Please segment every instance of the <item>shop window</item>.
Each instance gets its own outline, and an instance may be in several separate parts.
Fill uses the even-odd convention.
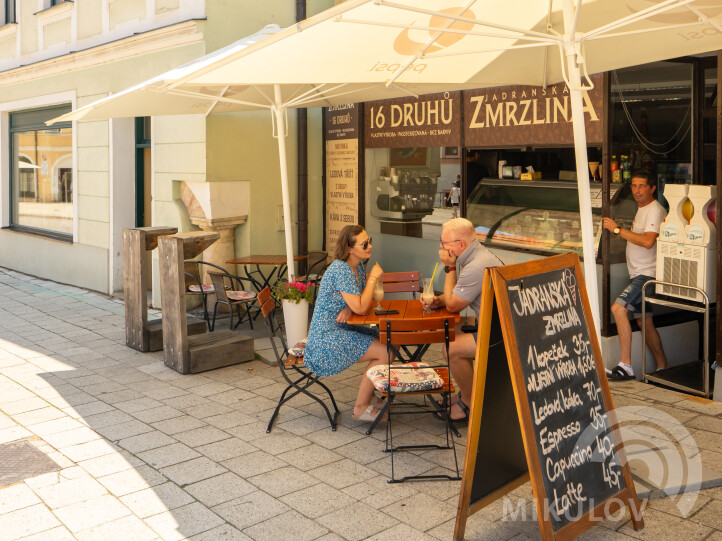
[[[612,134],[612,152],[617,164],[623,164],[631,170],[612,177],[622,182],[629,179],[631,171],[641,168],[648,169],[657,175],[661,192],[665,183],[692,183],[692,129],[694,122],[692,91],[692,80],[693,72],[691,63],[669,61],[654,63],[611,72]]]
[[[70,111],[70,106],[64,106],[10,113],[10,151],[11,175],[10,180],[11,204],[10,227],[50,236],[72,239],[73,227],[73,183],[72,126],[70,122],[56,124],[49,128],[44,122]]]
[[[0,0],[0,23],[4,24],[15,23],[16,19],[15,0]]]
[[[702,109],[702,169],[702,184],[716,184],[716,162],[717,140],[717,67],[704,67],[704,99]]]
[[[367,229],[385,234],[422,238],[438,238],[443,223],[452,217],[452,210],[446,206],[445,195],[449,193],[452,184],[460,170],[458,159],[454,160],[453,165],[448,165],[441,160],[445,147],[408,147],[404,148],[375,148],[366,150],[366,185],[368,185],[366,207],[369,212],[367,216]]]

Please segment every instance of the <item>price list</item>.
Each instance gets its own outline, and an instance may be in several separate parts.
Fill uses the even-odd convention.
[[[543,512],[548,516],[555,531],[578,519],[625,487],[599,379],[574,267],[570,267],[507,281],[506,285],[523,378],[546,496]]]

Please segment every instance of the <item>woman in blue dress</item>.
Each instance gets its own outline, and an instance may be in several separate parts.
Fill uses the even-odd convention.
[[[366,279],[364,263],[371,255],[371,239],[361,225],[349,225],[342,230],[336,243],[335,253],[336,259],[325,272],[320,284],[304,355],[305,365],[319,376],[330,376],[340,373],[357,362],[369,362],[366,370],[375,365],[388,362],[386,346],[379,341],[377,330],[346,324],[350,314],[366,314],[371,305],[375,283],[383,273],[382,268],[376,263]],[[380,411],[372,402],[374,388],[372,382],[363,375],[354,408],[353,417],[363,421],[373,421]]]

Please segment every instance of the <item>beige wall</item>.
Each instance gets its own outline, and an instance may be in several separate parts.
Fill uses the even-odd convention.
[[[73,128],[76,150],[75,188],[77,235],[75,245],[3,230],[0,236],[0,265],[36,275],[109,293],[111,288],[110,281],[111,210],[109,121],[78,121]],[[22,110],[24,101],[47,95],[49,86],[56,92],[75,91],[78,106],[84,105],[204,54],[203,43],[199,41],[183,47],[172,48],[137,57],[105,63],[88,69],[69,71],[47,78],[32,78],[17,84],[3,85],[0,77],[0,103],[19,102],[18,110]],[[203,164],[205,155],[203,143],[196,154],[190,152],[187,146],[178,151],[179,159],[169,159],[165,148],[161,145],[161,176],[178,172],[198,172],[198,163]],[[121,191],[125,197],[134,198],[134,177],[115,180],[123,184]],[[197,142],[199,124],[195,123],[191,131]],[[134,154],[130,151],[124,160],[134,161]],[[187,130],[174,129],[178,137]],[[200,135],[204,132],[204,122],[200,122]],[[172,168],[168,166],[168,162],[175,162]],[[176,214],[175,223],[180,221]]]
[[[39,237],[0,230],[0,266],[53,280],[103,292],[107,291],[108,275],[108,255],[107,250],[84,244],[70,244],[58,241],[50,241]]]
[[[284,26],[295,23],[295,0],[155,0],[155,14],[146,13],[146,0],[87,0],[45,15],[41,25],[36,15],[38,0],[19,0],[20,31],[0,40],[0,104],[47,95],[51,87],[53,92],[74,91],[78,107],[184,63],[255,32],[271,22]],[[179,198],[179,181],[249,181],[248,222],[235,228],[235,255],[255,253],[284,253],[284,232],[278,229],[281,195],[277,140],[272,137],[270,112],[260,111],[234,114],[194,115],[152,118],[152,179],[152,224],[176,226],[182,231],[194,229]],[[77,233],[75,245],[4,231],[0,232],[0,256],[0,265],[110,293],[112,220],[117,183],[128,197],[134,197],[134,178],[114,179],[116,190],[111,190],[111,143],[109,121],[80,121],[73,126],[76,152],[75,188]],[[320,249],[323,241],[321,111],[309,110],[309,249]],[[297,220],[296,113],[289,110],[288,160],[293,221]],[[334,5],[334,0],[308,0],[308,16]],[[175,23],[186,31],[148,41],[150,34],[171,32]],[[63,56],[62,47],[82,52]],[[50,52],[39,48],[39,44],[55,47]],[[187,24],[178,21],[205,18]],[[126,160],[135,160],[131,151]],[[24,57],[15,58],[18,49]],[[143,35],[152,27],[159,29]]]

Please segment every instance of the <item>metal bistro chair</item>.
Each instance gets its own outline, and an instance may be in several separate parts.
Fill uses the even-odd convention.
[[[271,431],[274,422],[278,415],[281,406],[300,393],[305,394],[320,404],[324,408],[332,429],[336,431],[339,412],[336,402],[330,389],[319,380],[319,376],[312,373],[303,363],[303,355],[290,354],[286,342],[282,325],[275,322],[275,309],[276,305],[269,287],[265,287],[258,295],[258,301],[267,326],[270,340],[281,374],[288,384],[281,396],[268,424],[267,432]],[[334,409],[333,415],[326,403],[307,389],[315,384],[319,385],[328,394]]]
[[[311,303],[311,309],[315,305],[315,301],[318,293],[318,288],[324,273],[330,264],[327,252],[323,251],[311,251],[308,255],[308,266],[307,273],[303,276],[299,277],[298,280],[307,284],[312,284],[314,287],[314,292],[313,299]]]
[[[411,298],[416,300],[416,292],[421,292],[421,276],[419,271],[407,271],[405,272],[392,272],[384,273],[382,278],[384,294],[389,293],[399,294],[406,293],[411,293]],[[402,346],[401,349],[406,354],[406,358],[414,360],[415,354],[411,352],[408,346]]]
[[[379,321],[380,340],[386,343],[389,356],[388,371],[388,391],[382,393],[387,399],[378,417],[383,417],[384,413],[388,412],[385,452],[389,452],[391,457],[391,478],[388,483],[402,482],[408,479],[436,479],[459,480],[460,476],[454,437],[454,430],[450,419],[451,397],[455,390],[451,379],[448,359],[449,343],[455,339],[454,321],[453,317],[440,317],[409,320],[397,319],[383,319]],[[416,404],[408,404],[412,409],[399,410],[399,406],[407,406],[407,404],[394,404],[395,398],[406,395],[424,396],[424,402],[433,406],[434,410],[439,412],[446,425],[446,445],[429,444],[393,446],[393,416],[400,414],[409,414],[428,413],[429,409]],[[443,382],[443,387],[421,391],[393,389],[394,371],[417,371],[423,368],[416,366],[391,364],[391,359],[399,356],[398,347],[406,345],[427,345],[441,342],[446,352],[445,359],[423,369],[430,368],[434,370]],[[453,449],[456,472],[456,476],[444,475],[422,475],[406,476],[400,479],[395,479],[394,462],[394,453],[400,450],[416,450],[419,449]],[[439,405],[433,395],[442,395],[442,405]]]
[[[204,265],[217,269],[224,273],[228,273],[225,269],[217,265],[200,260],[184,260],[185,286],[185,291],[186,295],[201,296],[202,300],[204,316],[208,331],[212,331],[211,322],[207,307],[207,296],[214,293],[214,287],[209,284],[203,284],[202,278]]]
[[[224,273],[209,271],[209,275],[211,279],[216,296],[216,301],[214,306],[211,327],[210,331],[214,331],[218,305],[221,304],[227,305],[229,309],[229,328],[232,330],[236,328],[246,319],[249,321],[251,329],[253,329],[253,318],[250,311],[250,306],[256,299],[258,295],[254,292],[248,291],[235,287],[235,284],[242,286],[244,279],[240,277]],[[238,316],[235,328],[233,324],[233,317],[234,307]],[[245,313],[241,314],[241,306],[245,307]],[[230,283],[230,287],[225,286],[227,281]]]

